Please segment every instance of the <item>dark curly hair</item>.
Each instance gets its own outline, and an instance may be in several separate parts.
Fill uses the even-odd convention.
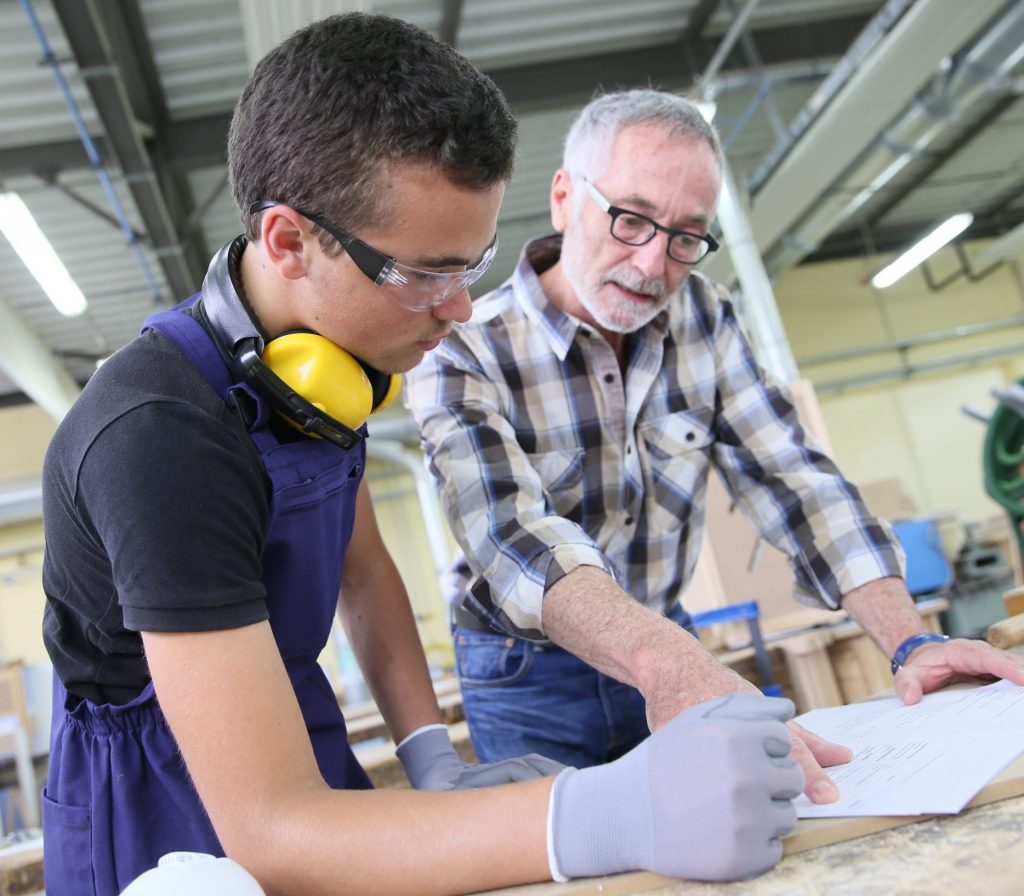
[[[259,215],[249,215],[248,206],[256,200],[276,200],[328,218],[349,231],[386,223],[385,187],[388,162],[413,161],[434,166],[453,183],[482,189],[510,179],[515,154],[516,122],[496,85],[454,50],[415,25],[385,16],[356,13],[328,17],[296,32],[259,61],[236,106],[228,138],[228,164],[233,195],[249,239],[258,239]],[[325,251],[341,251],[325,232],[319,235]]]

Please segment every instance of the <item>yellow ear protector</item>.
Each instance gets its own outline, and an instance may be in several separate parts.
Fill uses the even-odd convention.
[[[370,415],[389,405],[400,392],[401,377],[382,374],[362,364],[349,353],[320,335],[306,331],[297,331],[278,336],[266,344],[262,356],[263,363],[292,390],[303,397],[321,412],[353,429],[362,425]]]
[[[202,289],[202,308],[221,347],[227,354],[237,374],[270,402],[273,408],[294,426],[307,434],[325,439],[346,448],[352,447],[361,437],[357,430],[369,416],[390,404],[400,391],[401,377],[376,371],[324,337],[305,331],[287,333],[265,343],[236,289],[235,277],[247,240],[241,236],[223,246],[210,264]]]

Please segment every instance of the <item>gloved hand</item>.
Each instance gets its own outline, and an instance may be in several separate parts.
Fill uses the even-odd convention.
[[[781,837],[794,827],[797,813],[791,802],[803,789],[803,772],[787,755],[792,741],[784,722],[793,716],[791,701],[735,692],[687,709],[629,753],[609,765],[581,770],[567,768],[554,783],[549,812],[549,857],[553,878],[563,882],[571,877],[604,875],[630,870],[648,870],[674,877],[718,881],[751,877],[772,867],[782,856]]]
[[[413,789],[443,791],[481,788],[557,774],[566,767],[537,754],[532,754],[488,764],[469,765],[464,762],[452,744],[446,726],[438,724],[425,726],[408,735],[399,745],[396,751]]]

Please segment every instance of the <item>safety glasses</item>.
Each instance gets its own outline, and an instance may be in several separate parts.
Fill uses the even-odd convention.
[[[296,212],[323,229],[342,245],[359,270],[398,303],[410,310],[422,312],[441,304],[454,295],[466,289],[480,278],[490,266],[497,252],[498,242],[496,236],[477,264],[462,271],[448,272],[425,271],[403,264],[393,257],[378,250],[351,234],[337,227],[318,215],[290,206]],[[249,205],[249,214],[255,214],[282,203],[272,200],[260,200]]]

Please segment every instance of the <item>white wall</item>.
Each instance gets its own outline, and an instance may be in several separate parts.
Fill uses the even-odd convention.
[[[855,483],[895,477],[924,514],[956,513],[969,521],[1003,513],[984,492],[982,450],[986,426],[961,412],[966,403],[988,413],[996,406],[988,391],[1024,376],[1024,352],[869,386],[852,386],[840,393],[817,392],[838,464]],[[867,259],[805,266],[786,272],[775,286],[777,301],[796,358],[916,337],[960,326],[1024,314],[1024,296],[1012,269],[1007,265],[974,285],[963,278],[942,292],[930,292],[920,271],[914,271],[889,290],[874,290],[866,281],[888,258]],[[898,353],[894,351],[830,363],[800,366],[800,373],[817,385],[897,368],[904,362],[921,363],[969,352],[1024,344],[1024,327],[1015,327],[998,332],[960,337]],[[935,263],[938,278],[947,274],[948,259],[942,255]]]

